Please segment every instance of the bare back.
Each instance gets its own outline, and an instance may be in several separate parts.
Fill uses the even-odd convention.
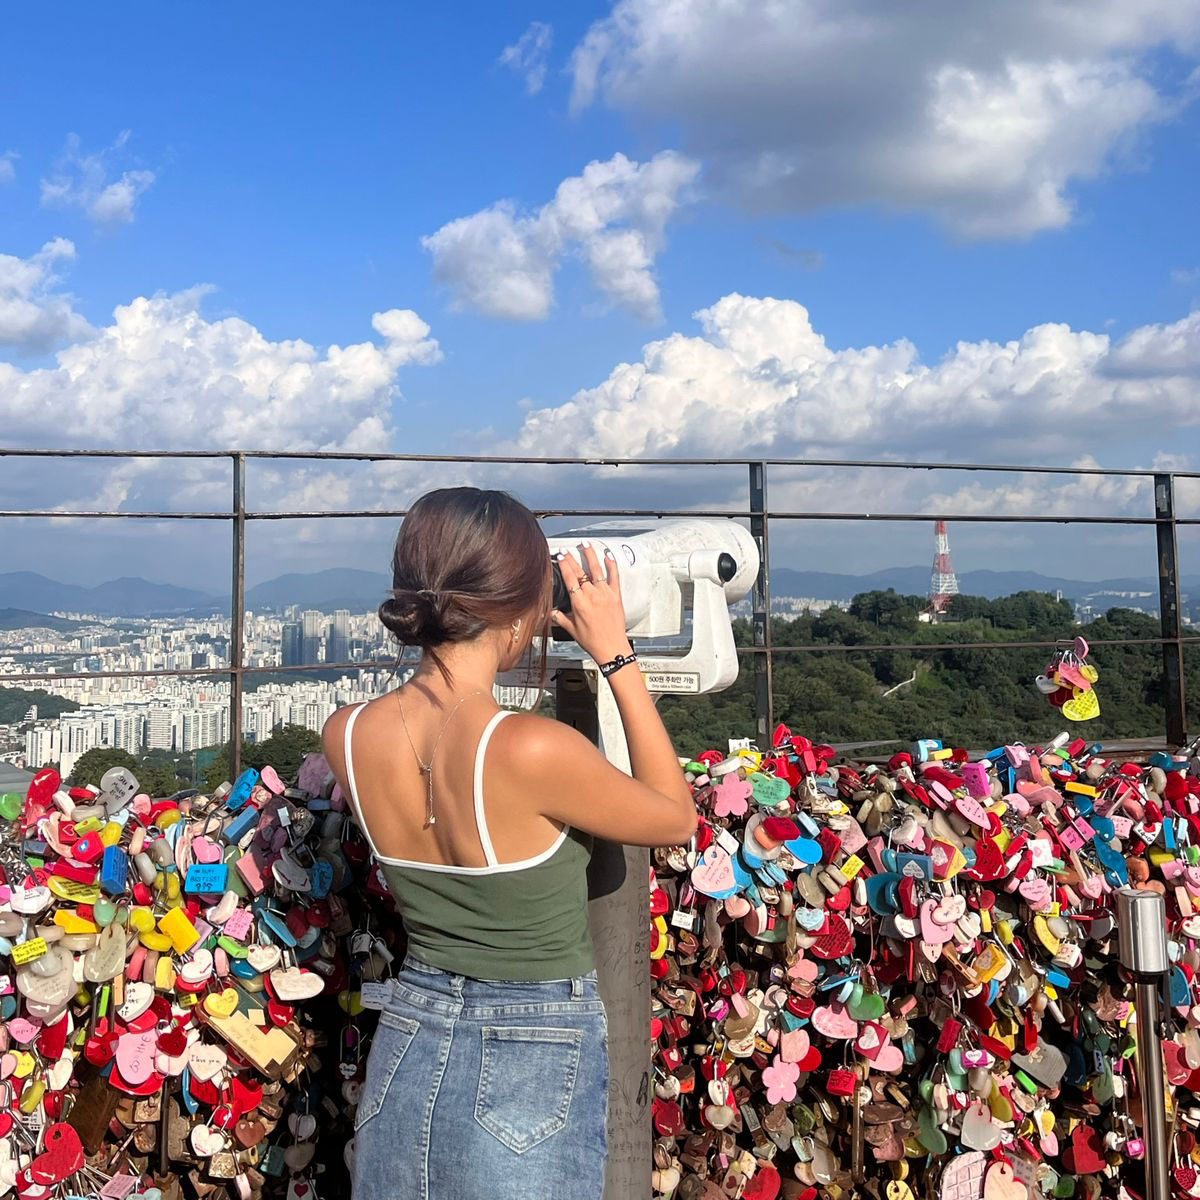
[[[432,773],[435,824],[425,829],[427,788],[402,725],[396,694],[390,693],[363,706],[352,728],[352,753],[355,788],[364,819],[381,854],[401,860],[472,869],[485,868],[487,860],[475,814],[476,750],[489,722],[499,710],[489,695],[471,697],[452,718],[435,756]],[[496,723],[480,763],[482,805],[496,860],[501,863],[523,861],[553,846],[565,823],[540,814],[538,803],[515,769],[520,753],[523,719],[515,717]],[[412,690],[406,689],[404,718],[417,749],[427,757],[447,715]],[[343,733],[354,709],[345,707],[330,718],[324,729],[324,752],[344,793],[349,794]]]

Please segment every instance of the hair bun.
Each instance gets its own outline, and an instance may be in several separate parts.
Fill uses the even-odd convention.
[[[446,639],[446,609],[447,599],[428,589],[410,589],[398,588],[380,605],[379,616],[382,623],[402,644],[422,646],[435,645]]]

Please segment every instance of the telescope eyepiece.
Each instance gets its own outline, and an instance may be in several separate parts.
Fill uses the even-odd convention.
[[[717,565],[717,573],[719,578],[722,583],[727,583],[736,575],[738,567],[736,561],[730,553],[726,552],[721,552],[718,558]]]

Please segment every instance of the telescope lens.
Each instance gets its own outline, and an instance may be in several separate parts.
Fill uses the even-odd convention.
[[[552,558],[551,563],[553,596],[552,607],[564,613],[571,613],[571,598],[562,576],[560,564]]]
[[[724,552],[718,556],[717,571],[718,576],[722,583],[727,583],[733,578],[737,571],[737,564],[733,556]]]

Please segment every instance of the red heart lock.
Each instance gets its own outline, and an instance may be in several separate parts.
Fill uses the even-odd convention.
[[[33,1183],[45,1186],[60,1183],[79,1170],[84,1164],[84,1152],[79,1136],[73,1127],[63,1122],[56,1122],[45,1129],[43,1136],[43,1153],[33,1159],[30,1169],[30,1176]]]
[[[263,1098],[263,1092],[262,1085],[252,1080],[246,1081],[239,1075],[234,1075],[231,1080],[231,1104],[238,1116],[242,1116],[258,1108]]]
[[[819,1049],[810,1043],[808,1050],[797,1064],[802,1072],[811,1072],[819,1069],[822,1063],[822,1055]]]
[[[0,1138],[7,1137],[14,1125],[14,1119],[11,1111],[0,1111]]]
[[[1006,873],[1004,855],[995,841],[988,836],[977,840],[975,847],[975,861],[969,870],[963,872],[969,878],[987,882],[1002,878]]]
[[[54,794],[61,788],[61,778],[58,772],[52,768],[47,767],[37,772],[30,781],[27,789],[26,798],[29,803],[45,806],[52,803]]]
[[[657,1041],[661,1036],[663,1028],[663,1022],[661,1017],[651,1017],[651,1033],[652,1041]]]
[[[666,977],[670,970],[670,963],[665,956],[657,959],[652,959],[650,963],[650,972],[653,979],[660,980]]]
[[[851,886],[845,885],[836,893],[825,901],[825,909],[836,912],[846,912],[851,905],[853,896]]]
[[[103,1067],[113,1059],[119,1035],[113,1030],[107,1030],[103,1033],[98,1031],[91,1036],[86,1041],[83,1052],[85,1057],[89,1063],[96,1067]]]
[[[164,1054],[173,1057],[181,1055],[187,1047],[187,1036],[179,1026],[174,1025],[159,1035],[157,1042],[158,1049]]]
[[[65,1013],[61,1018],[52,1025],[43,1027],[37,1038],[37,1045],[42,1057],[52,1061],[58,1060],[62,1055],[68,1035],[68,1018]]]
[[[852,947],[853,939],[850,927],[844,919],[835,913],[829,912],[826,916],[825,924],[817,934],[814,942],[808,951],[815,957],[826,960],[839,958],[849,953]]]
[[[655,1126],[660,1135],[665,1137],[676,1136],[682,1133],[685,1127],[682,1109],[676,1102],[656,1098],[653,1103],[653,1118]]]
[[[1097,1130],[1089,1126],[1080,1124],[1072,1133],[1070,1144],[1064,1153],[1064,1163],[1073,1175],[1088,1175],[1097,1174],[1106,1168],[1105,1147],[1102,1134]]]
[[[238,1117],[233,1107],[228,1102],[215,1106],[211,1118],[211,1123],[219,1128],[227,1130],[231,1128],[236,1124]]]
[[[220,1103],[222,1095],[212,1080],[200,1080],[195,1076],[189,1074],[188,1089],[193,1098],[200,1102],[214,1107]]]
[[[650,894],[650,911],[652,916],[663,916],[670,910],[670,899],[668,894],[663,888],[655,888]]]
[[[670,1046],[661,1050],[661,1056],[663,1064],[668,1072],[673,1071],[683,1063],[683,1053],[675,1046]]]
[[[698,824],[695,836],[695,846],[697,853],[703,853],[713,842],[715,836],[711,827],[705,820],[701,819]]]

